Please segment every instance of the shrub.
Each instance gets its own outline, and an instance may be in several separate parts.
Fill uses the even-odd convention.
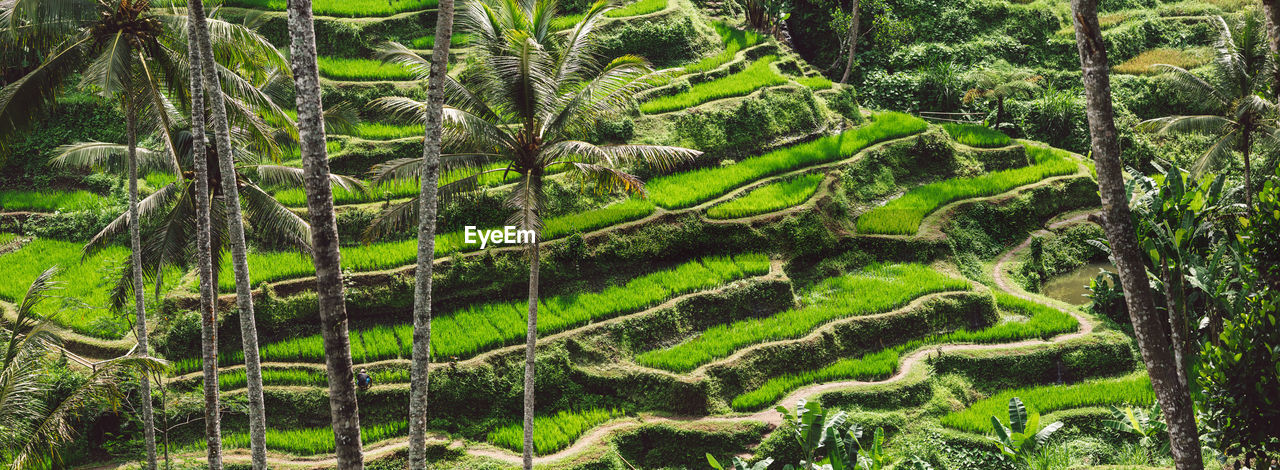
[[[965,290],[969,287],[967,282],[949,277],[924,266],[913,265],[875,265],[864,269],[861,273],[831,278],[811,288],[805,295],[806,305],[762,319],[747,320],[711,327],[695,338],[668,349],[653,350],[636,356],[636,362],[647,366],[680,372],[686,372],[718,358],[725,357],[748,345],[800,337],[818,326],[839,318],[868,315],[898,308],[923,295],[936,292]]]
[[[902,196],[863,214],[858,219],[856,225],[858,231],[864,233],[893,234],[913,234],[917,232],[921,223],[926,216],[945,204],[958,200],[997,194],[1053,176],[1066,175],[1078,171],[1077,163],[1066,151],[1033,145],[1027,145],[1028,153],[1036,163],[1031,166],[995,172],[973,178],[954,178],[914,188]]]
[[[920,132],[927,128],[927,124],[921,119],[901,113],[888,112],[877,115],[873,123],[832,136],[826,136],[813,141],[776,150],[756,157],[748,158],[729,166],[700,169],[654,179],[647,186],[653,201],[664,208],[672,209],[688,207],[723,194],[732,188],[753,180],[810,165],[833,161],[848,157],[877,142]]]
[[[677,115],[675,129],[684,145],[704,151],[735,155],[753,151],[763,143],[770,142],[781,136],[812,132],[823,125],[824,113],[811,91],[802,88],[780,87],[761,91],[760,95],[745,98],[736,108],[721,110],[696,110]]]
[[[853,87],[847,86],[842,88],[835,96],[828,99],[828,104],[830,108],[854,123],[859,124],[863,121],[863,117],[861,113],[856,90]]]
[[[625,22],[619,27],[610,31],[600,39],[600,57],[620,57],[626,55],[637,55],[651,61],[655,66],[660,68],[672,66],[701,56],[701,52],[710,46],[709,41],[703,37],[695,27],[692,17],[683,16],[654,21]]]
[[[784,84],[787,80],[772,69],[771,64],[777,60],[777,56],[766,56],[755,61],[744,70],[722,78],[693,85],[690,90],[673,95],[661,96],[640,104],[640,111],[646,114],[655,114],[688,108],[719,99],[745,95],[763,87]]]
[[[789,180],[773,183],[753,190],[743,196],[710,208],[707,212],[708,217],[720,219],[737,218],[766,213],[797,205],[809,199],[817,190],[825,175],[819,173],[803,175]]]

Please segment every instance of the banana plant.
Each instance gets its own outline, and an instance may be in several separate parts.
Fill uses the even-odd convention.
[[[995,415],[991,419],[994,431],[996,435],[994,439],[1003,454],[1023,463],[1028,463],[1029,456],[1054,433],[1064,425],[1061,421],[1055,422],[1039,429],[1039,414],[1033,414],[1029,415],[1022,401],[1017,397],[1012,397],[1009,403],[1009,426],[1007,427]]]
[[[757,462],[753,466],[734,455],[730,469],[728,470],[765,470],[773,463],[773,458],[766,458]],[[726,470],[716,458],[707,452],[706,457],[710,466],[716,470]]]
[[[1159,419],[1162,414],[1158,403],[1156,403],[1148,410],[1127,406],[1123,409],[1115,406],[1109,406],[1113,419],[1102,420],[1103,426],[1125,433],[1140,436],[1139,443],[1147,452],[1148,461],[1153,460],[1154,454],[1162,451],[1167,442],[1167,425]]]

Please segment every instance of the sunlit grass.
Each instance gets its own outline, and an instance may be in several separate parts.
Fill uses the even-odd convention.
[[[801,337],[821,325],[836,319],[885,312],[905,305],[916,298],[930,293],[967,290],[969,285],[966,281],[947,276],[922,265],[912,264],[873,265],[858,273],[828,279],[813,287],[806,294],[807,304],[766,318],[743,320],[711,327],[695,338],[670,348],[649,351],[637,356],[636,362],[643,365],[679,372],[686,372],[716,359],[726,357],[744,347],[754,344]]]
[[[437,7],[438,0],[314,0],[312,9],[315,15],[322,16],[351,17],[381,17],[393,15],[397,13],[429,9]],[[287,0],[223,0],[222,5],[232,7],[271,11],[285,11],[287,7]],[[179,0],[162,0],[155,5],[175,5],[179,7],[185,7],[187,2]]]
[[[538,328],[540,334],[551,334],[588,323],[642,310],[681,294],[715,287],[731,281],[769,272],[769,260],[765,255],[743,254],[734,256],[709,257],[638,277],[623,284],[607,287],[599,291],[542,298],[539,303]],[[436,357],[462,357],[522,341],[526,332],[527,301],[512,301],[477,304],[433,318],[432,351]],[[360,363],[411,356],[412,323],[352,329],[350,335],[353,360]],[[323,338],[317,334],[266,344],[261,350],[262,360],[316,362],[324,361]],[[185,374],[199,369],[199,361],[189,360],[173,363],[174,374]],[[243,362],[240,353],[220,355],[219,364],[228,365]]]
[[[413,39],[411,42],[412,47],[416,49],[432,49],[434,45],[435,36],[432,34]],[[470,34],[466,33],[455,33],[451,36],[450,43],[450,47],[460,47],[469,44],[470,40]]]
[[[655,114],[684,109],[719,99],[746,95],[760,88],[785,83],[787,79],[771,68],[771,64],[777,60],[777,56],[766,56],[757,60],[741,71],[718,79],[693,85],[689,90],[671,95],[657,97],[640,104],[640,111],[646,114]]]
[[[273,451],[283,452],[295,455],[304,456],[331,453],[335,451],[334,433],[331,427],[319,427],[302,429],[288,429],[268,428],[266,432],[266,446]],[[408,421],[399,421],[391,423],[361,426],[361,441],[366,445],[376,442],[407,435]],[[224,432],[222,438],[223,447],[229,449],[247,449],[251,446],[248,432]],[[199,448],[203,448],[203,443],[199,443]]]
[[[1178,49],[1164,48],[1159,48],[1146,51],[1114,67],[1113,71],[1117,73],[1136,75],[1147,74],[1156,74],[1168,72],[1168,68],[1155,67],[1156,64],[1165,64],[1187,69],[1191,69],[1208,63],[1211,58],[1211,51],[1207,48]]]
[[[976,403],[962,411],[949,413],[941,418],[941,424],[954,429],[974,433],[986,433],[991,431],[991,417],[995,416],[1007,424],[1008,414],[1008,404],[1011,398],[1018,397],[1026,405],[1029,414],[1044,414],[1060,410],[1092,406],[1131,404],[1145,407],[1154,402],[1155,396],[1148,375],[1144,372],[1139,372],[1120,378],[1094,380],[1068,385],[1037,386],[1003,391]]]
[[[11,211],[52,212],[58,211],[69,212],[99,208],[107,205],[107,198],[92,192],[82,190],[72,191],[40,190],[0,190],[0,212]]]
[[[667,7],[667,0],[639,0],[626,6],[607,12],[605,17],[614,18],[618,18],[642,15],[663,10]],[[550,22],[549,28],[553,31],[562,31],[573,27],[584,18],[585,14],[577,14],[557,17]]]
[[[995,325],[975,331],[963,330],[912,340],[900,345],[854,358],[844,359],[819,369],[790,374],[773,378],[756,388],[734,398],[731,405],[737,411],[756,410],[775,403],[788,393],[807,385],[843,380],[879,380],[887,378],[898,371],[901,355],[927,345],[947,343],[1003,343],[1037,338],[1044,339],[1076,330],[1079,325],[1075,318],[1056,309],[1006,294],[996,292],[996,302],[1003,312],[1023,318],[1007,319]]]
[[[370,140],[388,140],[411,137],[418,137],[420,138],[424,136],[424,128],[422,124],[400,124],[373,122],[361,122],[356,125],[355,135],[362,138]]]
[[[400,64],[394,63],[385,63],[376,59],[353,58],[344,58],[321,56],[317,58],[320,75],[331,79],[357,81],[394,80],[399,81],[416,79],[409,69]]]
[[[869,124],[845,131],[838,135],[822,137],[813,141],[776,150],[759,156],[747,158],[732,165],[700,169],[657,178],[646,184],[650,195],[657,205],[670,209],[689,207],[724,194],[733,188],[754,180],[807,166],[846,158],[877,142],[918,133],[927,128],[927,123],[916,117],[901,113],[887,112],[877,114]]]
[[[707,212],[708,217],[720,219],[736,218],[772,212],[781,209],[797,205],[805,201],[816,192],[820,183],[824,179],[824,174],[808,174],[785,181],[773,183],[754,190],[743,196],[710,208]]]
[[[816,75],[809,77],[799,77],[794,80],[797,82],[813,90],[823,90],[833,88],[833,82],[829,79],[821,75]]]
[[[589,429],[614,418],[626,414],[620,409],[591,409],[583,411],[562,411],[550,416],[536,416],[534,420],[533,439],[534,453],[538,455],[550,454],[568,447]],[[523,422],[514,422],[489,432],[486,440],[496,445],[517,452],[523,452]]]
[[[714,22],[713,26],[722,39],[724,50],[716,55],[708,56],[693,64],[684,67],[682,72],[692,74],[712,70],[717,68],[733,59],[741,50],[760,44],[767,40],[767,36],[754,31],[734,28],[722,22]]]
[[[1027,152],[1035,163],[1029,166],[995,172],[972,178],[954,178],[913,188],[905,194],[858,217],[856,225],[858,231],[864,233],[909,235],[917,232],[924,218],[942,206],[951,202],[964,199],[994,195],[1050,177],[1075,173],[1079,167],[1066,151],[1033,145],[1026,145]]]
[[[947,123],[942,125],[946,132],[956,141],[972,147],[987,148],[996,148],[1008,146],[1012,143],[1012,138],[1001,132],[981,125],[971,124]]]

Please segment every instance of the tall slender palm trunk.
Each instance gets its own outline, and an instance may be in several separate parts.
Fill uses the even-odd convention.
[[[539,293],[540,249],[541,230],[537,221],[536,201],[542,193],[542,182],[540,174],[535,174],[531,171],[526,177],[526,183],[523,189],[529,193],[525,198],[523,229],[533,230],[536,235],[529,245],[530,274],[529,279],[525,375],[524,379],[523,428],[523,469],[533,470],[533,427],[535,408],[535,369],[537,330],[537,309]]]
[[[205,111],[199,47],[194,28],[188,28],[188,51],[191,74],[190,86],[191,94],[191,128],[197,223],[197,260],[199,281],[203,374],[203,390],[205,401],[205,428],[208,466],[212,470],[222,469],[220,425],[220,395],[218,377],[218,351],[215,285],[213,280],[209,180],[205,127]],[[189,0],[189,14],[199,8],[191,5],[201,0]]]
[[[1280,55],[1280,0],[1261,0],[1266,19],[1266,27],[1268,34],[1269,51],[1274,55]],[[1272,75],[1272,97],[1280,103],[1280,67],[1274,67],[1271,69]]]
[[[454,15],[454,0],[440,0],[437,9],[437,20],[428,89],[423,157],[424,161],[419,199],[419,226],[414,308],[413,360],[411,369],[409,470],[422,470],[426,468],[425,435],[428,411],[429,380],[431,356],[432,282],[435,243],[438,185],[442,147],[442,112],[445,82]]]
[[[258,470],[266,469],[265,414],[260,360],[253,306],[242,215],[225,101],[222,94],[202,3],[197,0],[189,0],[190,29],[194,30],[197,38],[204,86],[208,92],[215,137],[215,149],[217,153],[225,207],[225,212],[236,287],[236,297],[241,329],[242,349],[244,354],[250,429],[250,440],[253,469]]]
[[[1251,212],[1254,208],[1253,201],[1253,197],[1254,189],[1252,184],[1251,169],[1252,125],[1247,123],[1242,130],[1242,135],[1240,148],[1243,158],[1244,189],[1246,202],[1246,209]]]
[[[849,44],[849,51],[845,69],[840,82],[841,84],[845,84],[849,78],[854,61],[857,48],[858,33],[859,27],[859,4],[860,0],[853,0],[851,15],[851,23],[847,40]]]
[[[137,149],[137,112],[136,105],[126,91],[122,102],[126,110],[127,143],[129,174],[129,195],[128,218],[130,233],[131,261],[135,302],[137,347],[136,354],[143,356],[149,355],[143,272],[141,256],[141,238],[139,216],[139,209]],[[144,371],[140,385],[142,416],[144,432],[144,441],[148,470],[157,469],[157,458],[150,374]]]
[[[334,432],[337,467],[344,470],[358,470],[364,468],[358,405],[352,370],[352,363],[341,269],[339,244],[327,156],[311,0],[290,0],[288,7],[288,27],[291,39],[290,53],[296,93],[299,139],[304,172],[304,185],[311,224],[313,258],[316,271],[316,289],[325,353],[332,427]]]
[[[1109,68],[1105,45],[1097,17],[1097,0],[1071,0],[1073,19],[1082,67],[1093,156],[1095,161],[1102,204],[1105,234],[1110,244],[1138,345],[1159,402],[1165,413],[1175,466],[1179,470],[1199,470],[1203,467],[1198,436],[1188,389],[1178,378],[1175,361],[1171,354],[1172,347],[1155,309],[1142,252],[1138,245],[1125,192],[1108,74]]]

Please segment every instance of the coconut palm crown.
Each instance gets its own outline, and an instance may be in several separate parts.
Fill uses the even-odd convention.
[[[600,120],[624,114],[634,106],[633,98],[669,72],[653,70],[645,59],[628,54],[605,63],[597,61],[597,44],[592,35],[613,6],[602,1],[593,4],[576,26],[558,34],[549,27],[556,13],[555,0],[501,0],[492,4],[474,0],[464,7],[458,23],[472,37],[477,57],[463,80],[447,79],[444,111],[445,147],[457,151],[441,155],[442,171],[466,174],[439,187],[442,200],[474,189],[479,178],[490,172],[517,175],[507,203],[514,211],[512,223],[528,229],[539,230],[543,178],[553,166],[594,185],[598,191],[643,192],[643,182],[618,168],[626,164],[643,164],[665,169],[700,152],[678,147],[643,145],[596,145],[588,142]],[[423,79],[429,73],[429,62],[404,46],[393,41],[379,50],[384,61],[405,64]],[[409,226],[418,217],[416,200],[389,208],[373,227],[381,231]],[[375,180],[418,177],[422,162],[421,158],[393,160],[374,168]],[[384,97],[372,103],[375,108],[411,119],[420,119],[426,103],[403,97]]]

